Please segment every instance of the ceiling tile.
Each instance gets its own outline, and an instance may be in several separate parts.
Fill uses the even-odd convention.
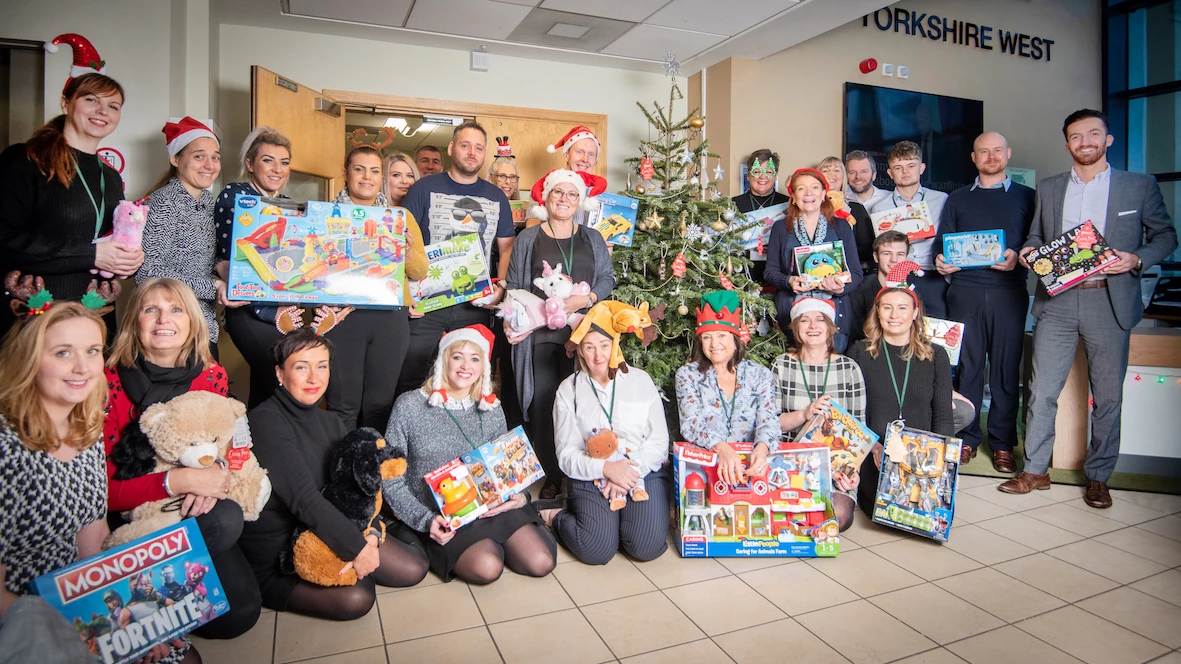
[[[512,4],[531,7],[536,7],[541,0],[492,0],[495,2],[500,2],[508,4]]]
[[[634,23],[537,8],[532,10],[508,37],[508,41],[595,52],[616,41],[635,25]],[[581,37],[576,39],[547,34],[558,23],[588,27],[588,31]]]
[[[540,4],[541,8],[632,22],[641,22],[665,5],[669,4],[670,0],[595,0],[591,2],[584,0],[545,0]]]
[[[666,52],[671,52],[677,56],[679,60],[684,60],[726,39],[724,36],[664,28],[647,25],[639,25],[599,52],[606,54],[655,60],[662,60]]]
[[[289,13],[293,15],[317,17],[387,26],[400,27],[404,26],[406,19],[415,0],[353,0],[349,2],[340,2],[336,0],[288,0]]]
[[[797,0],[744,0],[740,2],[719,2],[715,0],[673,0],[646,20],[645,24],[733,36],[797,4]]]
[[[504,40],[532,10],[527,6],[482,0],[431,0],[427,2],[415,2],[406,26],[413,29],[490,39]]]

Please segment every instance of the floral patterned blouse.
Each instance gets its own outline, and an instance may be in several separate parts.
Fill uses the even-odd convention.
[[[693,361],[677,370],[676,381],[681,433],[685,440],[700,447],[711,449],[720,442],[740,442],[765,443],[770,451],[776,451],[780,437],[780,427],[776,405],[773,375],[770,370],[749,360],[743,360],[737,368],[737,384],[732,403],[723,403],[724,396],[718,385],[717,374],[712,365],[703,374]]]

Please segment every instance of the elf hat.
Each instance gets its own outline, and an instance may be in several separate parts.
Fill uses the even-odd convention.
[[[216,126],[211,119],[202,122],[188,116],[181,118],[170,118],[162,130],[166,138],[168,154],[170,158],[175,156],[193,141],[199,138],[208,137],[220,142],[215,132]]]
[[[897,264],[890,269],[886,278],[886,285],[878,291],[875,297],[875,304],[884,293],[890,290],[899,289],[909,293],[917,306],[919,302],[918,296],[914,291],[914,286],[908,283],[908,276],[913,273],[918,276],[923,276],[924,272],[916,262],[907,260]]]
[[[832,299],[817,297],[813,295],[803,295],[795,299],[790,311],[790,319],[793,321],[806,313],[813,312],[819,312],[829,319],[830,323],[835,323],[836,308],[835,303]]]
[[[565,169],[554,169],[536,182],[532,187],[531,196],[536,204],[529,209],[529,216],[544,221],[548,219],[548,214],[545,203],[553,189],[558,184],[565,183],[573,185],[579,193],[579,204],[585,209],[591,210],[595,209],[596,205],[587,205],[590,198],[604,192],[607,186],[607,182],[604,178],[585,172],[577,172]]]
[[[573,144],[580,140],[588,138],[593,140],[597,148],[601,147],[596,135],[586,126],[579,125],[573,128],[556,143],[547,146],[547,152],[551,153],[555,153],[560,149],[564,157]]]
[[[428,403],[432,406],[442,406],[449,398],[444,385],[444,369],[445,361],[444,352],[452,345],[461,342],[469,342],[480,348],[484,355],[481,397],[478,402],[479,409],[487,411],[496,407],[501,403],[494,392],[491,376],[491,353],[495,337],[489,328],[480,323],[445,333],[441,339],[434,366],[432,383],[433,389],[428,398]]]
[[[697,323],[696,335],[699,336],[706,332],[715,331],[727,331],[739,336],[741,328],[741,303],[738,295],[734,291],[726,290],[720,290],[703,295],[701,299],[701,306],[696,309]]]
[[[44,50],[50,53],[58,52],[60,44],[69,44],[72,50],[73,60],[69,76],[63,88],[68,86],[73,79],[91,73],[105,74],[105,61],[101,59],[96,49],[88,39],[75,33],[66,33],[56,37],[51,41],[43,44]]]

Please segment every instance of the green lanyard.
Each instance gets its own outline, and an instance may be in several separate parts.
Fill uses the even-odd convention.
[[[610,412],[605,408],[598,394],[598,391],[589,375],[587,377],[590,382],[596,398],[596,400],[600,408],[607,419],[609,427],[613,425],[613,416],[615,404],[615,397],[617,384],[616,380],[612,379],[611,402]]]
[[[458,421],[451,412],[451,410],[444,405],[443,408],[473,450],[477,449],[479,445],[473,442]],[[487,443],[482,417],[482,413],[477,407],[477,416],[480,427],[480,440]]]
[[[827,382],[831,365],[831,354],[826,364],[823,382],[820,385],[820,392],[813,397],[811,388],[808,382],[804,364],[801,357],[800,366],[801,376],[810,402],[821,397],[827,386]]]
[[[728,404],[719,382],[715,373],[715,385],[721,402],[721,406],[727,422],[727,438],[732,438],[732,422],[738,390],[738,385],[736,380],[734,392]]]
[[[570,249],[569,254],[563,249],[557,238],[551,222],[547,221],[550,230],[551,236],[558,248],[565,262],[565,274],[573,278],[573,266],[575,250],[574,247],[574,237],[576,229],[572,227],[572,233],[570,237]]]
[[[100,188],[100,195],[99,200],[96,200],[92,192],[81,171],[80,166],[76,158],[74,158],[75,169],[78,177],[81,181],[91,201],[96,214],[96,219],[94,239],[98,239],[101,227],[105,217],[105,177],[102,170],[103,161],[96,154],[96,158],[99,162]]]
[[[888,345],[883,340],[882,344],[884,347],[887,362],[892,383],[899,407],[899,420],[903,420],[903,404],[908,385],[909,379],[910,359],[906,360],[903,385],[900,392],[890,358],[891,351]]]

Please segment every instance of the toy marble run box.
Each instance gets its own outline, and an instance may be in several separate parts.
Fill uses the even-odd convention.
[[[442,514],[448,518],[451,531],[457,530],[518,493],[524,492],[530,485],[544,477],[541,465],[522,427],[518,426],[503,436],[480,446],[473,451],[451,461],[425,475],[424,479],[429,487]]]
[[[954,514],[955,495],[958,482],[958,469],[962,444],[961,439],[907,427],[898,421],[890,424],[886,431],[882,464],[872,518],[875,522],[943,542],[948,540]]]
[[[229,299],[280,304],[324,304],[370,308],[390,308],[403,305],[405,230],[408,223],[417,223],[406,209],[397,207],[370,207],[314,201],[301,204],[288,200],[238,194],[235,203],[229,277]]]
[[[680,553],[685,557],[833,557],[840,551],[839,528],[832,508],[832,482],[829,448],[822,446],[781,443],[779,450],[770,454],[768,471],[739,485],[726,485],[717,474],[717,453],[683,442],[674,444],[674,481],[677,498],[677,528]],[[746,464],[753,447],[750,443],[731,443]]]

